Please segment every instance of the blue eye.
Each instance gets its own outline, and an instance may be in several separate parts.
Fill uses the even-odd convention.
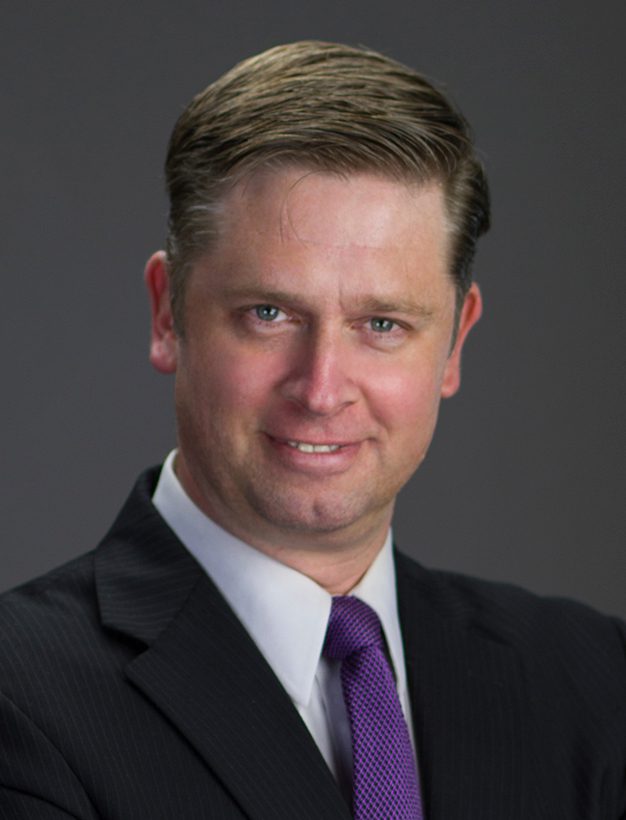
[[[265,304],[263,305],[259,305],[254,308],[255,313],[258,318],[263,321],[270,322],[274,321],[280,313],[279,309],[272,305]]]
[[[387,333],[393,330],[396,323],[392,320],[386,318],[380,317],[375,317],[370,320],[370,325],[373,331],[377,333]]]

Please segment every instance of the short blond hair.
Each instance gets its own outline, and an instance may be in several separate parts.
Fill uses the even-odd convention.
[[[181,332],[186,274],[196,258],[210,247],[218,229],[219,203],[225,192],[245,175],[261,167],[295,166],[343,174],[369,171],[407,182],[439,181],[443,187],[451,229],[451,274],[456,287],[458,311],[472,280],[471,267],[477,238],[489,228],[489,191],[484,170],[475,153],[468,123],[450,101],[419,73],[375,51],[326,42],[306,41],[278,46],[239,63],[194,98],[177,121],[169,142],[166,169],[170,208],[167,248],[174,318]]]

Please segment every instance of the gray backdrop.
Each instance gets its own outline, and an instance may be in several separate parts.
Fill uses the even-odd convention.
[[[479,250],[475,272],[484,292],[486,311],[466,350],[462,393],[444,405],[432,453],[401,497],[396,520],[397,541],[424,563],[519,583],[539,591],[577,597],[605,610],[626,615],[624,420],[624,195],[623,3],[551,0],[541,2],[374,0],[183,2],[19,2],[3,3],[0,40],[2,112],[1,234],[3,363],[0,588],[8,587],[96,545],[142,467],[160,461],[173,443],[172,382],[152,372],[147,362],[148,316],[142,285],[143,262],[162,243],[166,210],[161,169],[166,140],[177,114],[191,96],[240,58],[280,42],[308,37],[367,44],[418,68],[445,86],[471,120],[493,184],[494,227]]]

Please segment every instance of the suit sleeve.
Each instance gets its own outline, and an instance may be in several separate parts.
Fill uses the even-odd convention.
[[[41,730],[9,699],[0,693],[0,817],[6,820],[97,820],[98,816],[82,786],[61,754]]]

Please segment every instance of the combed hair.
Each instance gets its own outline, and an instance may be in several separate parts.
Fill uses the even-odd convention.
[[[477,238],[489,228],[489,194],[485,172],[475,153],[468,123],[450,101],[419,73],[375,51],[326,42],[304,41],[276,47],[243,61],[197,95],[178,119],[169,142],[166,170],[170,207],[167,254],[170,273],[172,306],[177,327],[181,330],[186,273],[200,254],[206,252],[219,229],[220,202],[227,191],[242,178],[260,168],[296,166],[343,175],[358,172],[371,172],[409,183],[439,182],[444,189],[451,240],[451,272],[457,292],[457,313],[471,282],[471,268]]]

